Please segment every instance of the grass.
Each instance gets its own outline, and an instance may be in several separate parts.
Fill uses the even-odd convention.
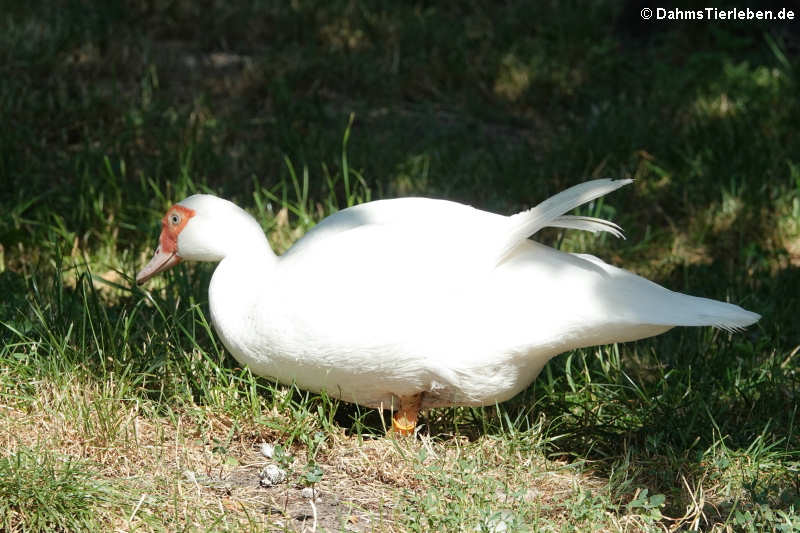
[[[9,531],[303,530],[412,531],[588,530],[800,530],[800,440],[797,429],[800,281],[800,160],[797,39],[791,26],[780,23],[659,24],[641,22],[635,3],[593,2],[586,6],[516,2],[387,6],[355,3],[63,2],[57,7],[35,1],[2,6],[0,44],[0,337],[0,528]],[[195,191],[210,191],[234,200],[258,216],[277,251],[283,251],[325,215],[353,203],[405,194],[444,197],[511,214],[587,177],[635,177],[634,185],[582,208],[579,213],[611,218],[627,230],[625,242],[578,232],[545,231],[539,239],[566,250],[587,251],[683,292],[736,302],[763,315],[760,324],[734,336],[708,328],[680,329],[647,341],[579,350],[555,358],[527,391],[498,407],[431,410],[421,436],[412,442],[384,439],[385,415],[254,377],[228,356],[208,323],[208,265],[181,266],[141,291],[131,281],[154,247],[158,221],[168,205]],[[283,465],[289,482],[268,489],[258,486],[258,472],[269,462]],[[255,449],[262,441],[280,445],[280,453],[268,460]],[[314,503],[300,496],[304,486],[321,490]]]

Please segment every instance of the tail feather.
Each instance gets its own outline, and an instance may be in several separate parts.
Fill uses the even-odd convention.
[[[590,224],[585,220],[581,223],[574,219],[556,220],[570,210],[611,192],[634,181],[630,179],[613,180],[609,179],[599,179],[579,184],[569,188],[551,197],[529,210],[519,213],[508,218],[508,227],[505,237],[497,255],[498,264],[505,260],[519,244],[538,231],[554,222],[558,225],[569,224],[570,229],[582,224],[581,230],[591,226],[597,232],[597,218]]]
[[[693,296],[669,290],[653,282],[625,270],[608,264],[596,257],[585,254],[572,254],[590,263],[600,269],[593,272],[602,272],[603,282],[595,285],[594,301],[599,306],[595,315],[607,318],[613,317],[614,322],[630,324],[648,324],[658,326],[711,326],[731,332],[739,331],[755,323],[762,317],[758,314],[744,309],[738,305],[702,297]]]
[[[712,326],[730,332],[740,331],[753,324],[761,318],[759,314],[746,310],[735,304],[677,293],[672,293],[679,297],[676,311],[678,315],[673,321],[679,326]]]

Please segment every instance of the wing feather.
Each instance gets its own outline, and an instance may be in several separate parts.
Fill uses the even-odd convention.
[[[598,179],[576,185],[549,198],[531,209],[514,215],[508,218],[506,230],[496,255],[498,264],[504,261],[514,250],[521,243],[568,211],[613,191],[632,182],[632,179]]]

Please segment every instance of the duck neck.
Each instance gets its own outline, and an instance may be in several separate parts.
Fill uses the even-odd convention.
[[[238,248],[225,256],[216,267],[209,286],[209,305],[212,321],[225,346],[234,354],[242,349],[236,344],[248,337],[243,333],[252,332],[256,318],[263,315],[260,308],[266,305],[267,300],[265,294],[273,281],[278,259],[268,244],[265,237],[263,247],[254,242],[252,246]]]
[[[210,288],[210,297],[212,298],[223,295],[227,298],[234,298],[240,302],[258,297],[260,291],[269,282],[276,267],[278,260],[265,238],[260,242],[253,242],[236,248],[227,253],[217,266],[212,277]]]

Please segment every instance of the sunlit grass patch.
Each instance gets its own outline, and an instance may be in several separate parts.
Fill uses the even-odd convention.
[[[0,527],[7,531],[59,531],[100,530],[111,526],[117,513],[121,511],[125,502],[109,483],[97,479],[97,472],[84,461],[62,456],[45,448],[26,448],[20,447],[0,456]]]

